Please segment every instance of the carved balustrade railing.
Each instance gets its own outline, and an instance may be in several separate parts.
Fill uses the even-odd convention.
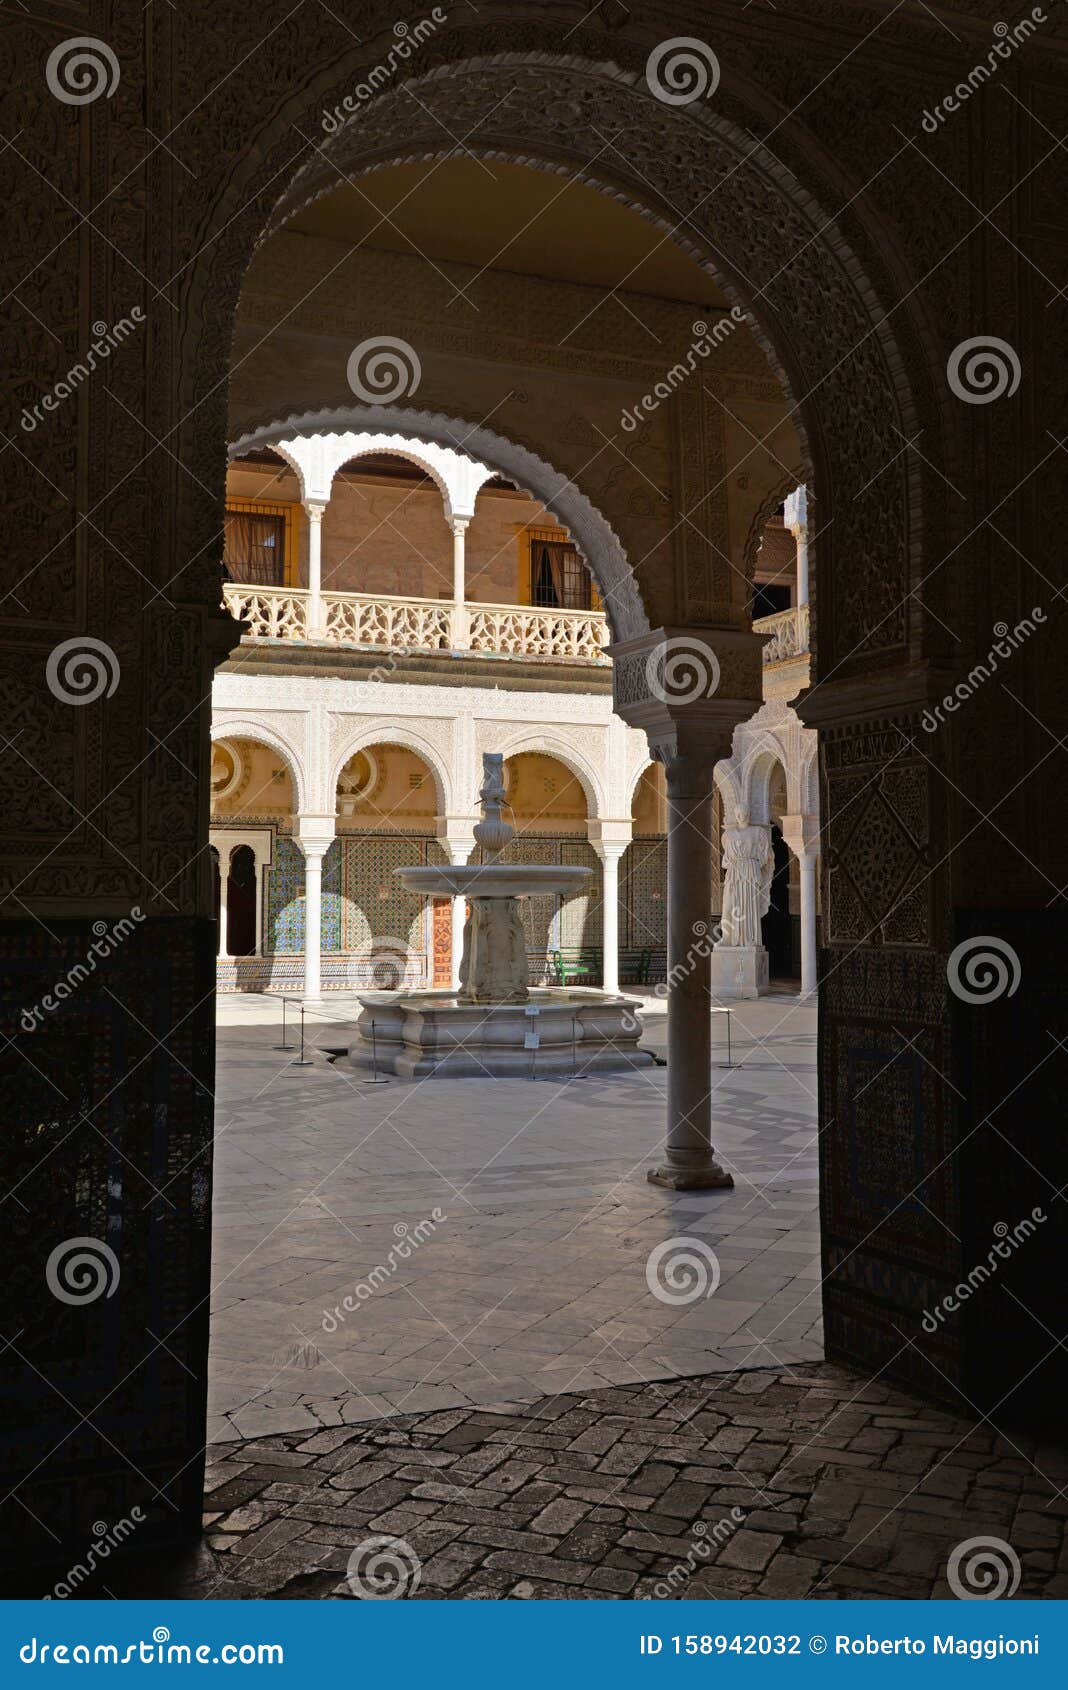
[[[772,635],[763,648],[763,662],[766,666],[809,654],[810,628],[809,606],[807,603],[764,617],[753,620],[753,631]]]
[[[468,645],[471,650],[518,656],[540,656],[608,660],[604,652],[610,638],[606,616],[599,612],[480,604],[468,606],[469,634]]]
[[[605,614],[599,612],[471,603],[459,608],[447,600],[352,593],[322,593],[319,628],[311,626],[310,596],[306,590],[225,583],[224,601],[233,614],[251,624],[246,638],[322,642],[346,646],[428,651],[461,649],[513,657],[535,656],[608,662],[605,650],[611,638]]]

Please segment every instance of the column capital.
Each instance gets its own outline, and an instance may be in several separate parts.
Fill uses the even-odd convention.
[[[602,862],[612,860],[619,861],[634,837],[631,820],[594,819],[587,823],[589,842]]]
[[[302,501],[303,506],[309,521],[316,524],[321,523],[328,501],[320,499],[307,498]]]
[[[335,818],[329,815],[320,815],[309,814],[297,816],[298,825],[295,837],[306,858],[321,858],[329,847],[336,835]]]
[[[800,859],[807,857],[815,857],[819,851],[820,824],[818,815],[797,814],[781,816],[780,827],[784,841],[792,852]]]
[[[807,527],[808,520],[806,487],[803,483],[785,498],[783,515],[784,527],[796,536],[799,530],[804,531]]]
[[[640,638],[616,643],[609,648],[614,661],[614,709],[629,725],[646,730],[653,757],[665,764],[678,758],[700,764],[731,756],[733,728],[756,713],[763,701],[762,651],[768,636],[732,628],[704,626],[696,627],[664,627]]]
[[[478,817],[445,817],[438,820],[436,830],[437,840],[447,852],[453,866],[466,864],[475,846],[474,827]]]

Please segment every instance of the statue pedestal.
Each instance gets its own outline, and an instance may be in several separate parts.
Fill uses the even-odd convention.
[[[460,970],[460,998],[471,1004],[525,1004],[529,998],[526,941],[517,897],[488,897],[473,895],[470,900],[470,914],[464,928],[464,947]]]
[[[718,943],[713,949],[711,959],[711,991],[713,998],[728,998],[751,999],[767,993],[769,989],[769,973],[768,954],[764,946],[728,946]]]

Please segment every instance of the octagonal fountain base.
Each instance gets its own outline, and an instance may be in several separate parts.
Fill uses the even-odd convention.
[[[572,1074],[619,1073],[654,1065],[654,1056],[638,1046],[642,1031],[637,1000],[584,988],[531,989],[527,1003],[471,1004],[450,990],[359,994],[362,1010],[357,1023],[358,1039],[349,1047],[349,1061],[361,1069],[372,1067],[372,1022],[375,1061],[379,1070],[403,1077],[567,1077]]]

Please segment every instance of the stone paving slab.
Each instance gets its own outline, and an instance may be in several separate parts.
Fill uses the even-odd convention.
[[[951,1564],[957,1551],[959,1585],[1003,1568],[1005,1593],[1021,1597],[1068,1597],[1068,1451],[934,1409],[892,1388],[825,1364],[802,1371],[780,1368],[542,1398],[534,1402],[397,1417],[387,1423],[272,1436],[216,1448],[207,1477],[205,1541],[187,1555],[108,1574],[110,1594],[225,1599],[276,1596],[348,1600],[363,1593],[374,1564],[391,1594],[411,1599],[611,1599],[952,1597]],[[984,1567],[959,1547],[980,1536],[1002,1540]]]
[[[717,1149],[736,1177],[733,1192],[674,1194],[647,1185],[662,1133],[664,1069],[573,1082],[429,1080],[364,1087],[353,1069],[327,1063],[325,1050],[345,1043],[343,1012],[335,1005],[321,1024],[308,1017],[309,1041],[322,1047],[314,1066],[298,1071],[279,1044],[278,1004],[235,996],[221,999],[215,1184],[210,1437],[216,1442],[438,1408],[537,1399],[547,1393],[691,1376],[749,1366],[816,1362],[821,1357],[815,1112],[816,1012],[788,995],[736,1006],[733,1067],[711,1070]],[[703,1241],[719,1261],[716,1295],[676,1304],[651,1295],[645,1269],[654,1247],[679,1235]],[[647,1020],[650,1047],[664,1047],[663,1005],[655,1004]]]

